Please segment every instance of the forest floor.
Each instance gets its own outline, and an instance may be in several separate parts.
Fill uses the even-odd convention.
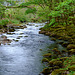
[[[46,25],[44,27],[39,30],[42,30],[38,33],[47,35],[54,38],[51,39],[51,40],[56,41],[56,39],[61,40],[65,40],[57,43],[60,44],[67,49],[65,50],[63,50],[61,51],[56,48],[53,49],[48,52],[50,53],[48,53],[44,55],[43,54],[44,58],[42,60],[43,64],[44,62],[47,67],[43,69],[42,73],[45,75],[58,75],[56,74],[65,75],[75,75],[75,55],[74,57],[75,51],[75,25],[66,26],[58,25],[54,27],[53,26],[49,27],[50,26]],[[65,41],[67,42],[64,42]]]

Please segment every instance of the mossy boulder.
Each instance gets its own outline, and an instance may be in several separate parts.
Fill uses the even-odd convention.
[[[39,34],[45,34],[47,32],[45,31],[39,31]]]
[[[56,48],[55,47],[52,51],[55,53],[53,54],[61,54],[61,52]]]
[[[62,40],[63,40],[67,41],[71,39],[72,38],[66,35],[63,35],[63,34],[57,39]]]
[[[75,39],[70,39],[69,42],[71,44],[75,44]]]
[[[3,35],[2,34],[1,38],[7,39],[7,36]]]
[[[56,61],[52,63],[54,64],[52,65],[62,67],[63,65],[62,61]]]
[[[57,66],[55,66],[54,65],[53,70],[55,69],[59,69],[61,67]]]
[[[58,59],[54,59],[50,61],[49,62],[49,66],[52,67],[57,66],[62,67],[63,65],[62,61],[61,61]]]
[[[61,45],[65,47],[66,47],[70,44],[66,42]]]
[[[67,51],[66,50],[62,50],[62,53],[66,53]]]
[[[53,60],[49,61],[49,66],[52,67],[53,67],[53,63],[57,60],[55,59],[51,59]]]
[[[69,54],[75,54],[75,49],[71,49],[70,51],[69,49]]]
[[[13,28],[9,29],[9,32],[14,32],[15,30],[16,29]]]
[[[51,58],[52,53],[51,55],[51,53],[48,53],[43,55],[45,58]]]
[[[61,44],[61,45],[65,42],[61,41],[57,43],[60,44]]]
[[[75,35],[72,35],[72,39],[75,39]]]
[[[60,61],[64,62],[65,60],[69,58],[70,57],[63,57],[59,59],[61,60]]]
[[[73,49],[75,49],[75,45],[73,44],[69,44],[67,47],[68,50]]]
[[[69,67],[68,70],[75,71],[75,65],[73,65]]]
[[[50,36],[53,37],[57,37],[57,34],[55,33],[51,33]]]
[[[20,25],[18,29],[23,29],[28,27],[25,25],[21,25],[21,27]]]
[[[63,73],[67,70],[61,69],[57,69],[55,70],[50,74],[53,75],[58,75],[59,74],[60,75],[64,75],[61,73]]]
[[[53,41],[56,41],[56,39],[54,38],[50,39]]]
[[[47,62],[48,62],[50,61],[46,58],[43,58],[42,61],[42,63]]]
[[[71,67],[73,65],[75,65],[75,62],[74,61],[70,63]]]
[[[52,67],[48,68],[44,68],[42,72],[41,73],[45,75],[48,75],[52,72],[50,72],[52,69]]]

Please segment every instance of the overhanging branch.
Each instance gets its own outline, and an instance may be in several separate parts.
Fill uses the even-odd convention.
[[[29,6],[23,6],[23,7],[21,6],[10,6],[12,7],[8,6],[3,6],[6,8],[25,8],[25,7],[28,8],[33,8]]]

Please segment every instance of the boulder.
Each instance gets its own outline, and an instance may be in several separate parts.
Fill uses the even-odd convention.
[[[50,72],[52,69],[52,67],[48,68],[44,68],[42,72],[41,73],[45,75],[48,75],[52,72]]]
[[[61,45],[65,47],[66,47],[70,44],[66,42]]]
[[[46,58],[43,58],[42,60],[42,64],[44,62],[48,62],[50,61]]]
[[[69,49],[69,54],[75,54],[75,49],[71,49],[70,51]]]
[[[56,41],[56,39],[54,38],[50,39],[53,41]]]
[[[48,53],[43,55],[45,58],[51,58],[52,53],[51,55],[51,53]]]
[[[69,44],[67,47],[68,50],[75,49],[75,45],[73,44]]]
[[[75,71],[75,65],[73,65],[69,67],[68,70],[73,71]]]
[[[45,31],[39,31],[39,34],[45,34],[47,32]]]

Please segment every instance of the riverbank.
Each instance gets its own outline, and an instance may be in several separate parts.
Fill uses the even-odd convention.
[[[53,26],[49,27],[50,26],[46,25],[44,27],[39,30],[42,30],[38,33],[43,34],[44,34],[53,38],[50,40],[56,41],[56,39],[61,40],[61,41],[56,43],[63,45],[62,46],[66,48],[66,50],[61,50],[61,51],[56,48],[55,48],[51,50],[49,50],[48,54],[43,55],[44,57],[42,61],[47,67],[43,69],[42,73],[45,75],[54,75],[58,74],[65,75],[63,74],[68,75],[74,75],[75,74],[74,70],[75,72],[75,59],[74,61],[75,57],[74,55],[75,53],[75,25],[71,25],[66,27],[67,26],[58,25],[54,27]],[[65,41],[62,41],[63,39]]]

